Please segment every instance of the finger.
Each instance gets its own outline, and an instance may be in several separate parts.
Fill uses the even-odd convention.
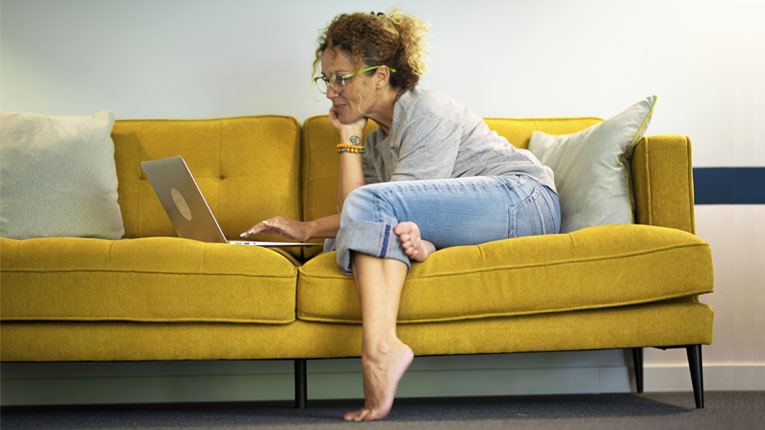
[[[259,223],[253,226],[248,230],[240,234],[240,237],[249,237],[256,234],[269,230],[272,225],[268,220],[264,220]]]
[[[261,230],[258,228],[259,224],[257,225],[251,227],[251,228],[244,232],[240,234],[240,237],[242,237],[246,238],[251,236],[255,234]]]

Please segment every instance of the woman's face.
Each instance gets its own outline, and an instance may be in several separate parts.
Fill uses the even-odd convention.
[[[350,56],[339,49],[326,49],[321,56],[321,70],[323,75],[332,80],[332,85],[328,86],[326,97],[332,101],[333,108],[341,123],[348,124],[368,115],[364,114],[369,112],[375,98],[375,93],[368,77],[362,73],[345,80],[345,85],[341,85],[340,77],[358,71]],[[333,86],[342,91],[336,91]]]

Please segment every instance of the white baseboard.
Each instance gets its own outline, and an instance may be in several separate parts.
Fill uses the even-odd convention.
[[[738,364],[734,363],[724,364],[716,364],[703,365],[703,374],[704,390],[709,391],[754,391],[765,390],[765,364],[752,363],[748,364]],[[692,387],[688,365],[644,365],[644,391],[649,392],[680,391],[691,391]]]

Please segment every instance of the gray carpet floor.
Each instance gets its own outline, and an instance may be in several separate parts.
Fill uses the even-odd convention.
[[[3,430],[26,429],[124,429],[139,430],[190,429],[302,429],[362,426],[366,428],[401,429],[419,428],[428,429],[609,429],[765,429],[765,392],[706,392],[705,409],[695,409],[691,393],[608,394],[411,399],[397,399],[392,412],[385,421],[370,423],[344,423],[341,418],[345,411],[361,407],[361,400],[323,401],[310,401],[307,409],[297,410],[287,403],[232,403],[65,406],[3,407],[0,411],[0,426]]]

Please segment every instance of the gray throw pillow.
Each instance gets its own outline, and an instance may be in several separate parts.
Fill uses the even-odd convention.
[[[27,113],[0,112],[0,236],[18,239],[63,236],[120,239],[124,233],[123,221],[118,203],[117,182],[113,142],[110,135],[115,120],[111,112],[101,112],[88,116],[50,116]]]
[[[577,133],[566,135],[551,135],[541,132],[534,132],[530,137],[529,149],[542,163],[552,168],[561,206],[561,233],[567,233],[587,227],[606,224],[628,224],[633,222],[630,193],[629,164],[634,146],[643,136],[650,121],[657,96],[650,96],[630,107],[620,114]]]

